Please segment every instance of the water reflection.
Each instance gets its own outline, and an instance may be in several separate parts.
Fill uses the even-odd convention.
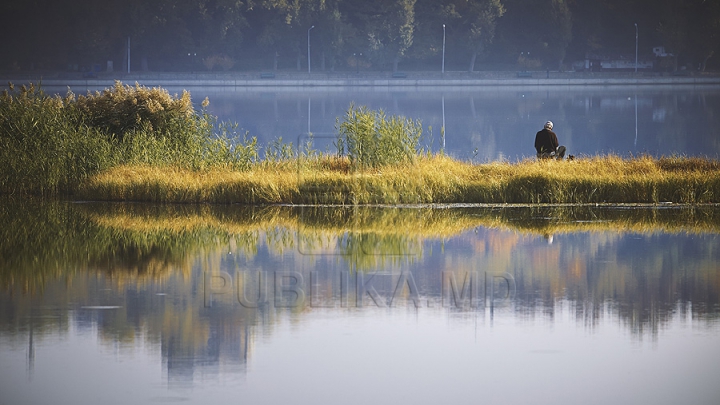
[[[7,200],[0,207],[2,254],[0,264],[0,341],[3,392],[10,392],[10,365],[16,365],[19,352],[34,385],[64,380],[43,370],[59,370],[58,353],[73,352],[75,366],[96,374],[99,360],[82,354],[89,348],[107,361],[140,358],[147,363],[136,376],[123,376],[109,368],[108,375],[135,381],[141,377],[182,391],[157,393],[156,387],[139,384],[137,401],[183,399],[208,400],[182,392],[185,386],[207,393],[220,381],[253,392],[278,378],[263,373],[288,367],[306,385],[301,370],[314,370],[307,363],[289,364],[293,339],[301,339],[303,350],[323,358],[306,358],[329,380],[340,358],[355,361],[348,372],[362,384],[379,383],[371,361],[388,361],[388,356],[407,356],[409,368],[390,366],[399,374],[421,372],[423,364],[437,370],[463,357],[450,346],[459,337],[458,348],[472,354],[491,342],[502,351],[519,340],[517,365],[533,368],[538,356],[561,356],[569,351],[583,361],[593,362],[593,350],[572,351],[573,346],[595,340],[600,347],[627,347],[626,341],[651,341],[662,346],[698,344],[710,359],[718,360],[718,352],[706,344],[719,336],[720,292],[720,212],[716,207],[653,208],[567,207],[268,207],[73,203]],[[678,352],[658,350],[658,361],[667,361]],[[63,393],[69,402],[86,403],[88,399]],[[151,374],[162,363],[164,383]],[[425,352],[426,363],[416,364],[417,349]],[[547,325],[552,326],[562,343],[552,341]],[[116,389],[112,382],[103,380],[102,389]],[[393,343],[397,338],[407,341],[407,347]],[[375,349],[358,351],[358,343]],[[381,335],[387,346],[376,346]],[[703,338],[687,333],[700,330]],[[452,383],[440,376],[436,382]]]

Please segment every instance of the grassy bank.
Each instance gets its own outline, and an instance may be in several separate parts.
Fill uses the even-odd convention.
[[[117,82],[112,88],[85,95],[48,96],[35,86],[10,87],[0,95],[0,193],[57,196],[95,200],[269,204],[405,204],[428,203],[652,203],[669,202],[691,204],[720,203],[720,162],[695,158],[637,158],[628,160],[613,156],[581,158],[573,161],[529,160],[513,164],[500,162],[476,165],[451,159],[442,154],[432,154],[422,146],[423,130],[421,122],[351,105],[343,117],[338,117],[336,151],[316,151],[311,136],[305,145],[284,144],[281,137],[267,146],[258,145],[256,139],[236,131],[236,126],[218,122],[206,112],[207,98],[197,112],[188,93],[172,96],[163,89],[127,86]]]
[[[582,158],[573,161],[529,160],[517,163],[492,163],[475,165],[440,156],[420,155],[414,162],[363,169],[355,168],[345,158],[319,157],[312,160],[298,159],[281,163],[257,165],[246,171],[215,169],[198,171],[176,167],[166,168],[141,165],[126,165],[112,168],[90,178],[80,186],[77,196],[84,199],[168,202],[198,202],[264,204],[283,203],[304,204],[397,204],[432,203],[656,203],[667,202],[693,204],[720,202],[720,162],[696,158],[660,158],[642,157],[628,160],[613,156]]]

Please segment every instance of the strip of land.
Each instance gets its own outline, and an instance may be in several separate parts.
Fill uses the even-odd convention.
[[[59,196],[91,200],[205,203],[353,205],[372,204],[509,204],[586,204],[657,203],[704,204],[720,203],[720,161],[685,157],[623,159],[617,156],[585,157],[567,161],[529,159],[518,163],[499,162],[476,164],[455,160],[441,153],[433,155],[418,143],[423,130],[419,121],[400,117],[387,117],[384,112],[351,106],[339,122],[336,144],[337,154],[330,155],[314,150],[311,143],[296,147],[279,139],[265,148],[265,159],[260,160],[258,139],[237,133],[232,125],[219,124],[204,110],[195,112],[188,92],[172,97],[165,89],[127,86],[117,81],[113,87],[85,96],[49,96],[34,85],[8,88],[0,97],[0,193]]]
[[[245,171],[216,168],[204,170],[192,170],[169,166],[118,166],[94,175],[81,184],[75,197],[88,200],[167,202],[178,203],[304,204],[339,204],[343,205],[384,204],[472,203],[582,204],[603,203],[613,204],[632,203],[656,204],[660,203],[697,204],[720,203],[720,162],[708,159],[679,157],[661,158],[643,157],[628,159],[612,156],[579,158],[572,161],[528,160],[517,163],[498,162],[483,164],[473,164],[438,155],[419,157],[411,163],[364,169],[353,166],[346,158],[324,157],[257,164]]]

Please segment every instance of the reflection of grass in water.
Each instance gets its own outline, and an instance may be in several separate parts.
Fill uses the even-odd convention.
[[[648,233],[669,232],[720,233],[720,210],[710,207],[660,208],[637,208],[570,206],[432,208],[428,207],[295,207],[285,206],[251,207],[201,206],[154,206],[117,204],[111,213],[89,209],[88,215],[101,226],[133,232],[147,232],[171,231],[183,236],[196,229],[205,229],[209,232],[234,241],[241,253],[252,256],[257,252],[261,232],[267,236],[264,241],[272,251],[280,252],[295,248],[304,253],[317,254],[331,253],[342,256],[359,270],[372,269],[387,265],[416,260],[422,252],[422,242],[427,239],[440,239],[449,238],[475,227],[506,229],[517,232],[544,235],[578,232],[599,232],[603,231]]]
[[[88,271],[106,276],[119,286],[157,284],[178,272],[185,278],[199,259],[202,269],[215,272],[227,247],[241,256],[254,257],[263,245],[280,255],[290,248],[313,253],[333,253],[359,271],[386,268],[418,259],[424,240],[450,238],[476,227],[508,230],[514,233],[489,232],[480,241],[483,250],[464,252],[451,270],[463,273],[480,261],[484,268],[513,272],[520,291],[528,292],[526,303],[519,296],[516,309],[520,312],[553,311],[558,298],[569,298],[586,324],[603,312],[607,298],[616,303],[614,310],[638,334],[649,328],[654,334],[673,310],[678,296],[692,303],[693,315],[714,317],[720,281],[713,256],[702,256],[689,262],[677,259],[684,256],[674,250],[688,247],[662,245],[664,232],[720,234],[720,211],[717,207],[637,208],[572,206],[494,207],[392,207],[332,207],[168,205],[132,204],[73,204],[43,201],[5,200],[0,209],[0,220],[10,225],[0,229],[2,240],[0,263],[0,287],[32,292],[43,288],[51,279],[66,278],[69,282]],[[556,244],[540,250],[516,249],[523,234],[532,236],[575,232],[599,232],[598,236],[569,249],[561,256]],[[647,243],[648,249],[642,256],[629,256],[611,243],[623,232],[650,234]],[[713,242],[697,245],[702,252],[712,248]],[[708,308],[699,307],[697,303],[707,303]]]
[[[280,228],[296,230],[309,239],[303,243],[312,243],[313,239],[325,240],[329,237],[337,238],[347,233],[384,236],[401,235],[416,239],[448,238],[474,227],[498,228],[536,234],[603,231],[616,231],[646,233],[665,232],[720,233],[720,209],[712,206],[665,207],[659,206],[480,206],[446,206],[386,207],[376,206],[354,207],[345,206],[297,207],[288,206],[234,207],[194,205],[99,204],[86,206],[83,210],[93,222],[104,227],[145,234],[164,232],[180,235],[200,229],[212,229],[222,235],[241,235]]]
[[[84,210],[94,222],[105,227],[138,232],[149,232],[168,231],[180,233],[200,228],[212,228],[224,234],[239,234],[282,227],[289,229],[296,229],[307,235],[339,236],[346,232],[375,234],[380,235],[406,235],[417,238],[428,238],[449,237],[457,234],[470,227],[479,225],[473,217],[449,209],[415,208],[349,207],[292,207],[288,206],[236,207],[184,205],[172,205],[114,204],[107,206],[90,206]],[[109,209],[101,207],[113,207]]]
[[[449,238],[473,227],[497,228],[540,235],[594,231],[720,233],[720,210],[714,207],[656,208],[608,208],[583,206],[487,207],[432,208],[428,207],[302,207],[280,206],[251,207],[192,205],[107,204],[72,204],[46,201],[5,199],[0,210],[0,219],[7,225],[1,229],[2,255],[0,263],[0,282],[6,286],[21,283],[27,291],[42,285],[45,278],[65,275],[83,267],[97,268],[118,278],[130,280],[155,279],[166,276],[177,269],[188,272],[197,253],[215,255],[230,243],[238,253],[253,257],[263,242],[273,251],[281,253],[291,248],[312,253],[337,253],[361,270],[414,259],[420,253],[423,240]]]
[[[32,292],[44,285],[47,279],[71,275],[84,268],[96,268],[120,281],[155,279],[174,270],[189,272],[191,264],[187,252],[205,248],[214,248],[219,244],[227,243],[227,237],[211,228],[194,228],[185,232],[178,232],[165,228],[159,228],[152,232],[125,230],[99,225],[74,204],[54,201],[3,198],[0,207],[0,222],[5,224],[0,230],[0,285],[7,287],[18,286],[24,291]]]
[[[628,206],[610,206],[602,207],[580,206],[534,206],[532,207],[510,207],[499,210],[499,214],[491,226],[542,235],[564,233],[614,231],[618,232],[653,233],[720,233],[720,208],[711,206],[666,207]]]
[[[379,265],[400,261],[419,254],[422,239],[429,238],[449,237],[473,226],[472,218],[459,216],[448,210],[357,207],[252,207],[240,209],[214,206],[164,206],[115,204],[111,210],[103,208],[87,210],[87,215],[98,225],[132,234],[174,232],[180,237],[201,229],[207,229],[231,239],[241,253],[252,256],[256,253],[259,241],[258,233],[265,233],[265,241],[270,249],[279,252],[296,248],[307,253],[334,253],[349,259],[360,269],[375,268]]]

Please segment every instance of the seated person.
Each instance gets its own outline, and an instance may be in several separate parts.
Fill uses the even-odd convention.
[[[556,134],[552,131],[553,127],[553,123],[551,121],[547,121],[541,131],[537,132],[534,145],[537,152],[537,159],[552,158],[557,158],[558,160],[562,160],[566,151],[566,146],[560,146]]]

